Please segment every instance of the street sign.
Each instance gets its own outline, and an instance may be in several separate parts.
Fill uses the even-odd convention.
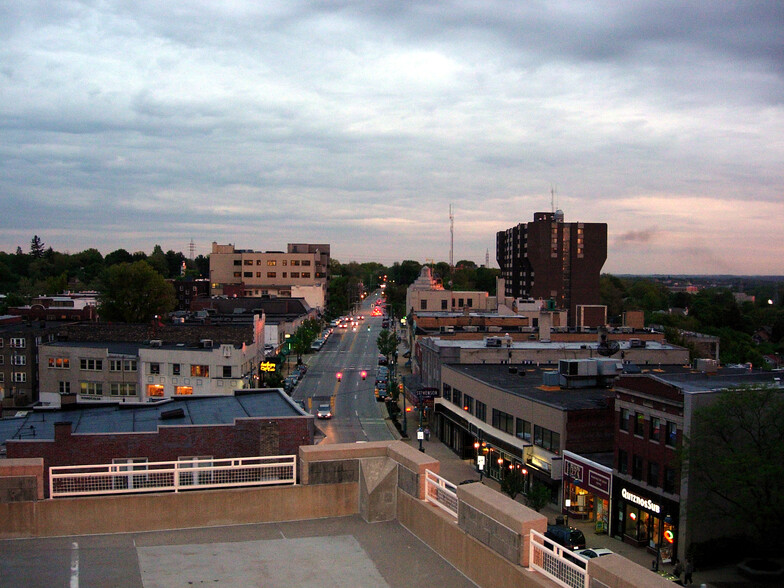
[[[422,398],[430,398],[437,397],[439,392],[439,388],[421,388],[416,391],[416,395]]]
[[[421,441],[422,440],[424,440],[424,431],[422,430],[418,430],[417,433],[417,439]]]
[[[477,457],[477,467],[480,471],[484,469],[486,456],[480,455],[478,456]]]

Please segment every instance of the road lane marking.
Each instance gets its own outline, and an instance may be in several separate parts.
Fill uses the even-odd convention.
[[[79,546],[77,542],[73,542],[72,545],[71,559],[70,570],[70,588],[79,588]]]

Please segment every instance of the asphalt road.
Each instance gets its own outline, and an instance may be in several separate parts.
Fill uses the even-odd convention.
[[[361,441],[380,441],[394,439],[385,421],[386,411],[384,403],[375,401],[374,386],[378,355],[376,340],[381,330],[382,317],[370,317],[371,305],[376,299],[374,295],[364,302],[360,311],[365,316],[356,329],[335,329],[320,351],[311,356],[308,362],[308,371],[296,387],[292,396],[296,400],[303,400],[307,410],[315,414],[320,403],[331,402],[333,415],[330,420],[317,420],[317,426],[325,435],[324,443],[346,443]],[[365,381],[360,377],[363,370],[367,373]],[[336,376],[337,372],[343,374],[339,382]]]

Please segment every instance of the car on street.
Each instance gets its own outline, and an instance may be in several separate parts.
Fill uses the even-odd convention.
[[[319,404],[317,411],[317,415],[316,415],[318,419],[331,419],[332,415],[330,403]]]
[[[579,529],[565,525],[548,525],[545,537],[570,550],[574,551],[587,548],[584,534]]]
[[[588,559],[592,559],[598,557],[608,555],[614,553],[610,550],[605,548],[588,548],[575,551],[575,553],[584,557]]]

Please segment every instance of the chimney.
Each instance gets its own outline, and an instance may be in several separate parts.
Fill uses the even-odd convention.
[[[72,424],[69,420],[68,422],[56,422],[54,425],[54,433],[55,441],[65,440],[71,437],[72,431]]]

